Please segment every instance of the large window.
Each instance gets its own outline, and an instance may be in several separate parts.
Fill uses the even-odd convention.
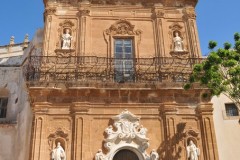
[[[0,118],[6,118],[7,108],[8,98],[0,98]]]
[[[134,57],[133,48],[133,44],[132,39],[128,38],[124,39],[119,38],[114,40],[114,59],[115,57],[114,64],[114,70],[115,76],[114,78],[116,82],[130,82],[134,81],[134,63],[133,59]]]
[[[228,116],[239,116],[239,114],[237,106],[233,103],[228,103],[230,104],[225,104],[226,114]]]

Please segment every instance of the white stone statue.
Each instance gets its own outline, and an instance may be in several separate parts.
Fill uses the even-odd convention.
[[[173,38],[174,46],[174,51],[181,52],[185,51],[183,49],[183,42],[181,37],[179,37],[179,33],[177,32],[175,32],[175,37]]]
[[[66,160],[66,155],[64,150],[61,146],[60,142],[58,142],[56,147],[52,150],[51,155],[51,160]]]
[[[159,154],[155,151],[157,150],[153,149],[150,154],[150,160],[158,160],[159,158]]]
[[[198,156],[200,155],[200,149],[196,147],[196,146],[192,140],[190,140],[189,145],[187,147],[187,156],[189,160],[198,160]]]
[[[65,29],[65,32],[62,36],[62,49],[70,49],[71,48],[71,44],[72,36],[70,34],[70,30],[69,29]]]
[[[104,160],[105,158],[105,157],[101,149],[99,149],[95,156],[95,160]]]

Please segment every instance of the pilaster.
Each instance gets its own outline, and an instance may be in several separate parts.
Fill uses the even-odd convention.
[[[162,57],[166,56],[165,49],[163,33],[164,27],[163,29],[164,18],[164,14],[165,16],[164,10],[162,5],[155,5],[153,10],[153,14],[155,30],[156,34],[155,33],[156,48],[156,52],[157,50],[156,56]]]
[[[201,57],[201,53],[200,49],[198,33],[197,31],[196,18],[195,9],[192,7],[188,7],[183,10],[184,15],[183,18],[186,24],[189,43],[190,55],[191,53],[190,57]]]
[[[213,115],[213,108],[211,103],[202,103],[198,105],[197,112],[199,116],[200,122],[201,131],[203,148],[204,155],[203,153],[204,159],[205,160],[217,160],[219,159],[218,156],[216,140],[214,127],[213,118],[212,113]]]
[[[90,129],[87,127],[89,127],[88,118],[87,114],[89,110],[89,106],[88,104],[83,102],[84,103],[73,103],[71,110],[73,117],[74,121],[73,128],[72,134],[73,132],[73,145],[72,160],[80,160],[85,159],[85,152],[89,151],[87,147],[86,149],[86,145],[89,144],[89,133]],[[88,129],[88,133],[87,131]]]
[[[163,120],[164,132],[164,136],[166,145],[164,149],[162,150],[165,150],[164,157],[166,159],[172,159],[174,154],[176,153],[176,146],[174,146],[173,138],[176,134],[177,114],[177,110],[176,106],[177,104],[173,102],[174,103],[164,103],[161,105],[160,112],[161,117],[162,115]]]
[[[90,8],[89,10],[90,4],[86,2],[88,1],[83,1],[81,4],[80,2],[78,15],[79,23],[79,33],[78,35],[79,43],[78,47],[79,45],[78,52],[79,50],[78,56],[84,56],[86,52],[88,39],[87,38],[87,31],[89,30],[87,26],[88,24],[90,13]]]
[[[45,25],[44,30],[43,48],[43,52],[42,54],[46,56],[47,56],[49,51],[51,47],[49,41],[51,37],[51,33],[52,27],[53,18],[56,12],[56,8],[46,8],[44,14],[44,20],[45,24],[44,27]]]

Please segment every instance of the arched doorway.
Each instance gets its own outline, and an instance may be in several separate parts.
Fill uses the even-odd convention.
[[[132,151],[125,149],[123,149],[119,151],[114,155],[113,160],[139,160],[138,156]]]

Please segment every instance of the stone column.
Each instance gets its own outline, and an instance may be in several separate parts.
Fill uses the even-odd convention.
[[[183,18],[185,21],[187,29],[188,41],[189,41],[188,46],[190,54],[190,57],[201,57],[200,45],[199,40],[197,28],[196,21],[196,16],[195,11],[193,7],[188,7],[183,11],[184,15]]]
[[[202,103],[198,105],[197,111],[200,121],[201,132],[202,138],[203,150],[203,154],[204,160],[218,160],[218,153],[216,141],[214,126],[213,119],[213,115],[212,117],[213,112],[213,108],[211,103]]]

